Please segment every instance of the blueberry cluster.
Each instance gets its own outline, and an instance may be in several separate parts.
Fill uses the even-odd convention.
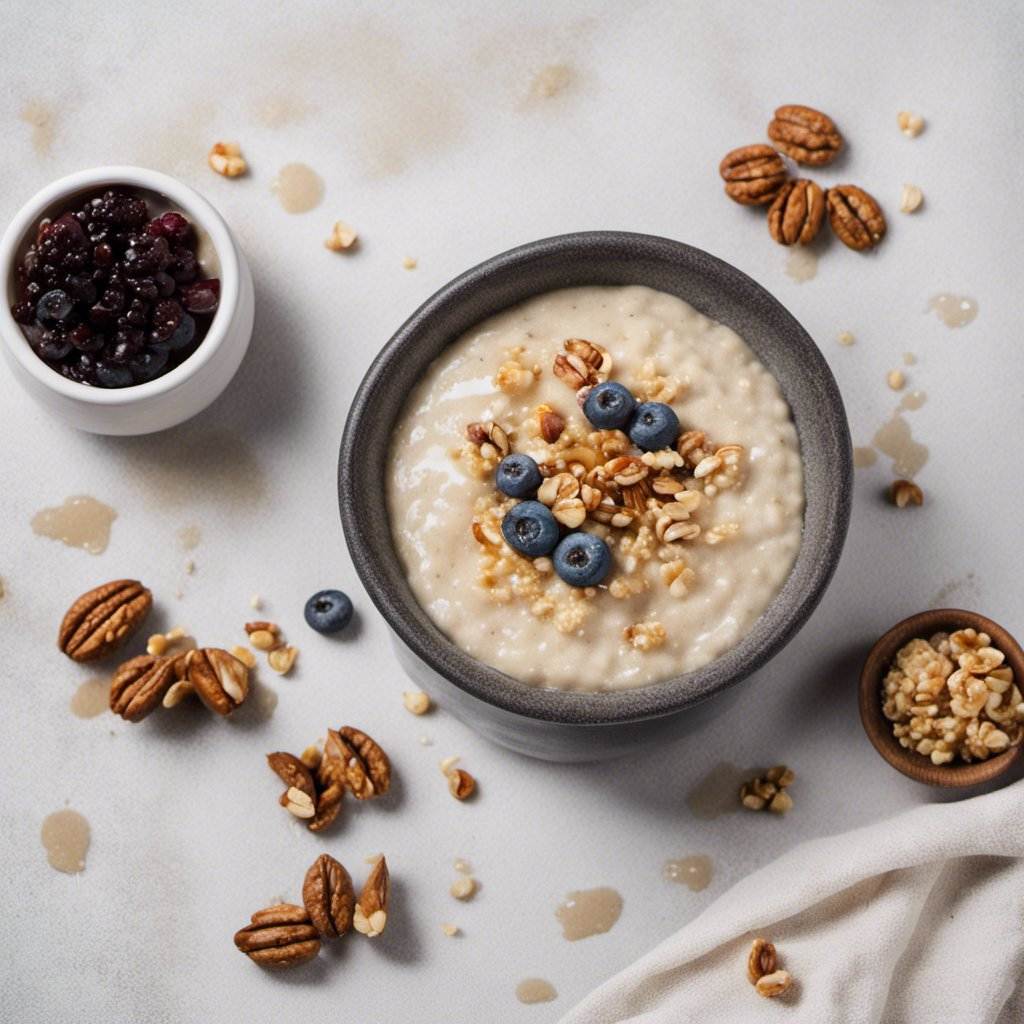
[[[533,499],[543,479],[536,461],[527,454],[515,453],[504,457],[496,472],[496,486],[506,495],[523,500],[508,511],[502,521],[502,534],[513,549],[530,558],[552,555],[555,570],[564,581],[574,587],[596,586],[604,580],[611,566],[611,553],[604,540],[588,532],[576,531],[564,535],[551,510],[541,502]],[[679,418],[667,404],[656,402],[638,403],[628,389],[616,382],[606,382],[593,386],[586,398],[582,409],[590,423],[600,430],[625,430],[634,444],[643,451],[657,451],[674,445],[680,432]]]
[[[192,225],[181,213],[170,211],[151,219],[145,199],[122,191],[110,190],[88,199],[78,210],[67,210],[54,219],[40,222],[35,240],[16,269],[18,298],[11,310],[36,355],[73,382],[108,388],[120,388],[154,379],[185,360],[201,342],[219,302],[220,280],[202,278]]]

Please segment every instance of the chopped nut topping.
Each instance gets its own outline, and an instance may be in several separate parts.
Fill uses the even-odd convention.
[[[579,480],[570,473],[562,472],[546,478],[537,491],[537,500],[550,507],[554,506],[558,502],[573,499],[579,494],[581,489]]]
[[[152,656],[159,657],[163,655],[166,651],[168,644],[167,637],[163,634],[155,634],[150,636],[147,642],[146,653]]]
[[[635,649],[642,652],[652,650],[664,644],[667,634],[663,625],[658,622],[643,622],[633,624],[625,628],[623,632],[623,639]]]
[[[444,935],[448,937],[455,937],[459,935],[460,931],[459,927],[457,925],[450,923],[445,923],[441,925],[441,929]]]
[[[908,111],[899,111],[897,117],[897,121],[899,129],[904,135],[911,138],[920,135],[925,126],[925,121],[922,116]]]
[[[308,794],[293,786],[288,789],[285,795],[285,808],[296,817],[307,819],[314,817],[315,813],[315,808],[313,800]]]
[[[900,211],[906,213],[912,213],[919,209],[923,201],[923,194],[920,188],[912,184],[904,184],[901,191],[900,207]]]
[[[407,270],[417,269],[418,263],[417,259],[409,256],[405,256],[402,261],[402,267]]]
[[[163,697],[162,702],[163,707],[169,709],[175,707],[190,696],[195,692],[194,686],[186,679],[180,679],[175,682],[168,688]]]
[[[359,237],[357,231],[342,220],[334,222],[331,234],[324,242],[324,246],[329,250],[336,252],[342,252],[352,250],[356,245]]]
[[[887,383],[890,389],[897,391],[901,390],[905,387],[906,381],[905,373],[898,369],[893,369],[887,375]]]
[[[453,897],[459,900],[465,901],[470,899],[475,895],[477,888],[477,884],[474,878],[469,876],[463,876],[456,879],[452,884],[450,888],[450,892]]]
[[[913,639],[899,650],[882,686],[883,713],[893,724],[893,732],[902,746],[928,757],[935,765],[950,763],[956,756],[965,761],[983,760],[1021,742],[1024,737],[1024,702],[1010,666],[1004,665],[1004,653],[991,646],[989,635],[965,628],[949,635],[938,634],[929,640]]]
[[[892,483],[889,493],[890,499],[895,506],[902,509],[910,505],[921,506],[923,502],[923,491],[919,486],[911,481],[903,479],[898,479]]]
[[[216,173],[229,178],[233,178],[243,175],[247,169],[247,164],[242,156],[239,144],[232,142],[216,142],[208,153],[208,164]]]
[[[704,540],[706,544],[715,545],[738,535],[740,531],[740,524],[735,522],[728,522],[719,524],[707,530],[704,535]]]
[[[517,358],[512,358],[501,364],[494,378],[493,383],[496,389],[511,395],[517,395],[522,393],[532,386],[540,375],[539,367],[534,370],[525,366]]]
[[[696,572],[689,568],[684,559],[675,559],[662,565],[660,572],[663,582],[668,587],[670,595],[677,598],[685,597],[697,580]]]
[[[849,331],[843,331],[838,334],[837,339],[840,345],[847,346],[852,346],[855,342],[855,337],[853,333]]]
[[[429,696],[423,691],[407,691],[403,693],[403,703],[406,709],[411,713],[419,716],[427,713],[431,708],[432,704]]]
[[[250,598],[250,607],[254,610],[261,610],[263,606],[262,600],[259,594],[254,594]]]

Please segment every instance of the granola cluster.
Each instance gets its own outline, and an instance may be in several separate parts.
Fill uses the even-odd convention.
[[[522,601],[536,617],[549,619],[561,633],[577,632],[592,610],[600,590],[622,601],[660,584],[675,598],[685,598],[699,583],[687,553],[690,544],[720,544],[740,534],[737,522],[706,523],[715,496],[742,483],[746,452],[739,444],[713,444],[702,430],[685,430],[671,448],[642,453],[622,430],[599,430],[546,404],[538,404],[517,431],[508,424],[489,422],[467,424],[465,444],[450,454],[475,479],[488,480],[519,439],[528,446],[544,479],[536,495],[563,527],[572,530],[585,526],[609,545],[614,557],[612,574],[603,586],[575,589],[558,580],[549,557],[530,558],[518,553],[503,539],[502,518],[517,502],[495,489],[474,502],[471,531],[480,548],[478,583],[490,601],[499,604]],[[582,339],[568,339],[551,372],[572,390],[581,408],[591,387],[607,379],[613,361],[604,348]],[[542,371],[520,345],[507,351],[492,381],[496,391],[522,396],[542,377]],[[664,373],[654,360],[646,360],[633,383],[635,393],[647,400],[670,402],[685,394],[685,382]],[[623,641],[640,652],[654,649],[665,642],[665,631],[658,622],[638,622],[625,631]]]
[[[928,757],[936,766],[958,759],[968,762],[985,759],[1020,743],[1024,735],[1024,700],[1002,652],[992,646],[988,634],[969,628],[950,633],[938,633],[927,640],[915,639],[900,648],[882,686],[883,713],[893,724],[893,731],[902,746]]]

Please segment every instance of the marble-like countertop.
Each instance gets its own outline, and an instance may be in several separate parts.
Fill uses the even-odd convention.
[[[0,78],[6,149],[0,220],[49,179],[92,164],[136,162],[176,174],[205,193],[229,219],[255,270],[258,310],[254,344],[230,391],[192,423],[157,437],[114,440],[72,432],[46,416],[4,375],[1,408],[0,578],[5,704],[0,720],[5,776],[0,854],[6,940],[0,963],[0,1019],[18,1023],[306,1019],[327,1012],[355,1021],[552,1021],[584,993],[688,920],[735,881],[799,841],[881,818],[935,795],[896,774],[871,751],[855,715],[855,674],[867,644],[898,617],[931,605],[962,604],[1022,630],[1019,440],[1024,360],[1018,339],[1021,138],[1011,100],[1021,93],[1021,24],[1014,3],[962,4],[554,4],[320,5],[226,3],[175,12],[140,4],[6,6]],[[900,402],[884,380],[910,351],[909,384],[928,399],[904,418],[931,456],[919,475],[926,506],[898,513],[883,501],[889,460],[857,472],[853,522],[843,560],[823,604],[790,647],[743,687],[742,699],[697,736],[606,765],[559,767],[523,760],[488,745],[443,712],[418,720],[401,709],[403,682],[382,623],[355,580],[338,525],[333,468],[348,400],[374,353],[409,312],[450,277],[491,254],[536,237],[585,228],[623,228],[678,237],[734,262],[781,298],[821,344],[846,398],[855,444],[866,445]],[[186,625],[209,642],[235,644],[255,590],[303,653],[292,677],[269,680],[280,699],[272,718],[161,714],[134,728],[108,715],[82,722],[67,707],[82,672],[58,655],[52,637],[67,600],[100,580],[138,575],[159,594],[157,623]],[[726,149],[760,140],[774,105],[796,100],[830,111],[850,142],[842,163],[819,180],[860,182],[884,203],[891,235],[871,257],[822,243],[816,277],[797,284],[758,215],[724,199],[715,168]],[[232,949],[231,933],[272,897],[297,898],[305,866],[326,849],[362,875],[364,856],[385,850],[395,873],[395,909],[388,934],[373,944],[351,937],[293,976],[267,976]],[[340,720],[360,724],[390,747],[402,785],[389,806],[360,806],[327,838],[310,836],[279,810],[264,752],[299,749]],[[704,821],[687,809],[687,792],[718,761],[756,767],[782,760],[796,768],[795,810],[783,820],[735,813]],[[98,557],[32,535],[31,514],[84,492],[118,509],[108,550]],[[563,940],[552,910],[566,891],[600,884],[622,891],[625,911],[612,932],[571,945]],[[49,869],[38,837],[43,816],[68,803],[90,819],[93,837],[85,873],[69,877]],[[325,585],[348,589],[360,608],[359,628],[339,643],[313,636],[300,617],[306,596]],[[269,191],[272,175],[287,161],[307,161],[327,184],[323,205],[302,217],[283,213]],[[662,880],[663,861],[698,852],[714,858],[715,879],[701,894]],[[224,181],[206,169],[205,152],[216,138],[238,139],[252,165],[248,178]],[[447,795],[436,761],[456,753],[481,781],[479,800],[460,806]],[[944,290],[973,296],[981,310],[970,326],[952,331],[925,309]],[[337,217],[358,227],[365,245],[349,258],[327,253],[320,243]],[[470,860],[483,889],[465,906],[448,896],[456,856]],[[558,1001],[528,1008],[514,1000],[516,982],[539,974],[557,986]],[[549,66],[566,67],[567,88],[549,98],[530,97],[531,80]],[[896,131],[897,110],[921,111],[929,126],[915,141]],[[911,218],[896,212],[903,182],[921,186],[926,205]],[[184,574],[179,530],[200,529],[195,575]],[[445,920],[463,927],[456,940],[440,933]]]

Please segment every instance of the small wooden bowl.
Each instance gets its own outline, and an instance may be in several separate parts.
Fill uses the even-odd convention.
[[[859,691],[859,706],[862,723],[869,739],[881,756],[902,774],[925,784],[944,787],[969,787],[989,781],[1013,766],[1024,754],[1024,745],[1019,745],[983,761],[967,763],[955,761],[945,765],[934,765],[929,758],[901,746],[892,731],[892,723],[883,715],[881,693],[882,681],[900,648],[914,638],[926,639],[938,632],[949,632],[968,627],[989,634],[993,646],[1005,654],[1005,664],[1013,669],[1015,683],[1019,686],[1024,678],[1024,649],[1003,627],[978,613],[955,609],[936,609],[917,614],[898,623],[878,640],[869,653],[861,673]]]

